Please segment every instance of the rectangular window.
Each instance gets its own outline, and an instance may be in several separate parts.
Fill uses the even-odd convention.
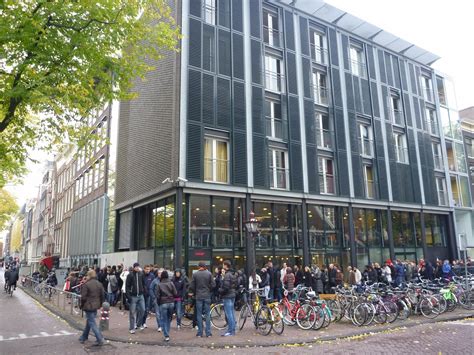
[[[101,186],[104,184],[105,180],[106,171],[105,168],[105,158],[103,157],[102,156],[99,160],[100,171],[99,180],[99,186]]]
[[[434,168],[438,170],[442,170],[444,168],[443,165],[443,161],[441,149],[441,144],[436,142],[432,142],[432,147],[434,163]]]
[[[451,187],[453,202],[454,206],[458,207],[462,206],[461,196],[459,187],[459,183],[457,178],[455,175],[451,175],[450,178]]]
[[[468,157],[472,159],[474,158],[474,141],[473,139],[465,138],[465,144]]]
[[[365,78],[366,76],[366,67],[363,48],[362,47],[355,44],[351,44],[349,48],[349,54],[350,66],[352,74],[361,77]]]
[[[313,70],[312,75],[313,90],[314,100],[316,104],[327,106],[328,104],[328,96],[327,83],[326,74],[316,70]]]
[[[364,174],[365,188],[366,198],[370,199],[374,199],[375,197],[375,189],[374,176],[373,167],[369,165],[365,165],[364,168]]]
[[[93,167],[94,173],[94,190],[98,188],[99,186],[99,164],[100,163],[96,162]]]
[[[459,143],[455,143],[455,147],[456,163],[457,171],[464,173],[467,173],[467,168],[466,164],[465,153],[463,144]]]
[[[333,136],[332,124],[331,123],[328,115],[322,113],[316,112],[315,116],[316,130],[316,140],[318,148],[330,149],[334,149]]]
[[[409,162],[406,134],[400,133],[394,133],[395,150],[396,156],[396,160],[399,164],[400,163],[408,164]]]
[[[446,204],[447,206],[446,189],[446,183],[445,178],[441,177],[436,177],[436,184],[438,196],[439,205],[445,206]]]
[[[216,24],[216,0],[203,0],[203,18],[205,22],[209,24],[214,25]]]
[[[433,97],[433,91],[431,78],[423,75],[421,77],[421,85],[423,93],[423,98],[424,96],[425,101],[430,102],[434,102]]]
[[[311,51],[312,59],[316,62],[320,64],[327,64],[327,58],[326,39],[323,33],[314,29],[310,29],[310,37]]]
[[[266,135],[271,138],[283,140],[287,140],[287,126],[286,121],[282,120],[281,103],[280,101],[266,98],[266,105],[265,109],[266,119]]]
[[[359,150],[361,155],[367,157],[372,157],[374,156],[373,147],[373,131],[371,126],[364,124],[359,124]]]
[[[318,164],[319,168],[320,188],[320,192],[326,194],[335,194],[335,180],[334,167],[333,160],[328,158],[320,157]]]
[[[229,178],[228,168],[229,162],[229,155],[228,142],[221,139],[207,137],[205,138],[204,157],[204,180],[208,182],[229,183]]]
[[[269,168],[270,184],[270,188],[275,189],[285,189],[285,190],[289,188],[289,171],[288,154],[286,151],[278,149],[269,149],[269,162],[270,166]]]
[[[215,70],[215,60],[216,56],[215,43],[215,35],[214,28],[211,27],[204,24],[203,29],[203,38],[202,49],[203,53],[202,58],[202,65],[203,69],[214,72]]]
[[[435,110],[430,108],[426,108],[425,113],[426,111],[426,116],[428,129],[430,133],[430,134],[434,135],[439,136],[439,130],[437,118]]]
[[[404,120],[403,113],[401,105],[400,97],[395,93],[391,93],[390,98],[390,104],[392,123],[400,126],[404,126]]]
[[[270,91],[277,92],[279,93],[284,91],[284,73],[282,60],[267,54],[265,56],[265,88]]]
[[[446,106],[447,102],[446,97],[444,84],[444,80],[442,78],[438,77],[437,78],[437,91],[440,104]]]
[[[270,46],[279,47],[281,46],[281,41],[279,19],[278,13],[273,12],[267,9],[263,9],[263,30],[264,42]]]

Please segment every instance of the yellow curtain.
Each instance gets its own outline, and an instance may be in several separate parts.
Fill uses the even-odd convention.
[[[228,180],[227,165],[228,167],[228,160],[227,143],[225,142],[217,142],[217,153],[216,151],[217,159],[217,181],[220,182],[227,182]]]
[[[212,166],[213,162],[212,161],[212,140],[208,139],[205,140],[204,155],[204,180],[212,181],[213,179],[213,175],[212,170],[213,172]]]

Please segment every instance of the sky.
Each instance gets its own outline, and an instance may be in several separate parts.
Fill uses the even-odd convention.
[[[458,110],[474,105],[474,46],[472,38],[474,34],[474,3],[470,0],[452,0],[448,2],[440,0],[398,0],[394,1],[382,0],[325,0],[330,4],[354,15],[422,48],[439,55],[441,59],[433,65],[434,68],[451,77],[455,85],[458,102]],[[44,168],[44,163],[37,164],[29,163],[28,167],[30,172],[24,179],[23,184],[6,187],[15,197],[20,207],[28,198],[36,197]],[[42,161],[46,160],[49,155],[39,152],[34,152],[34,158]]]

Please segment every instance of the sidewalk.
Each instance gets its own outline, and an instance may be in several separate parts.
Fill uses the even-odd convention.
[[[105,338],[110,341],[156,345],[188,347],[223,348],[262,347],[280,345],[305,344],[323,341],[329,341],[342,338],[363,337],[369,334],[394,330],[401,328],[407,328],[422,324],[428,324],[443,321],[452,321],[466,318],[474,317],[474,310],[457,309],[453,312],[445,313],[433,320],[418,316],[411,316],[408,320],[402,321],[398,320],[391,324],[377,325],[359,327],[353,326],[348,320],[343,320],[337,323],[331,323],[327,329],[316,331],[311,330],[305,331],[301,330],[296,326],[286,326],[283,335],[277,335],[272,332],[267,336],[260,335],[252,327],[251,322],[247,322],[243,330],[239,332],[233,337],[221,337],[222,330],[212,329],[213,336],[209,338],[196,338],[196,329],[183,327],[178,330],[176,326],[176,319],[173,320],[170,335],[170,343],[163,343],[163,333],[157,333],[156,320],[153,314],[147,320],[147,328],[142,331],[137,330],[135,334],[129,334],[128,328],[129,320],[128,311],[121,311],[113,306],[110,314],[110,321],[109,330],[103,332]],[[36,299],[52,312],[66,320],[73,327],[82,330],[86,321],[79,316],[75,316],[63,311],[54,304],[37,297],[31,290],[25,290],[26,293]]]

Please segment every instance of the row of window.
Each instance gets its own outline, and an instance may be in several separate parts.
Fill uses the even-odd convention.
[[[72,186],[67,189],[66,189],[61,198],[60,198],[56,201],[55,208],[55,223],[58,224],[62,222],[64,217],[64,214],[72,210],[74,201],[74,189]]]
[[[88,169],[81,175],[76,179],[75,190],[75,201],[78,201],[85,197],[104,184],[105,178],[105,158],[101,157]]]
[[[90,144],[85,146],[78,154],[77,158],[75,162],[75,172],[77,172],[83,168],[92,157],[96,154],[103,148],[106,143],[107,133],[107,129],[108,121],[105,117],[101,122],[99,122],[95,129],[91,132],[93,137],[91,139]]]

